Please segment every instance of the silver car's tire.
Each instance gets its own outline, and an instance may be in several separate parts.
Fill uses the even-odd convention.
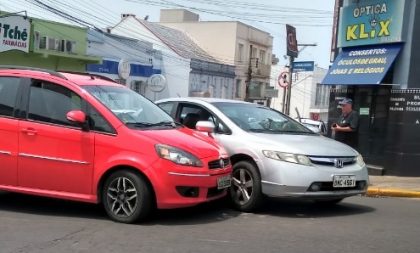
[[[147,217],[151,211],[153,204],[151,191],[148,185],[142,177],[130,171],[117,171],[109,176],[105,182],[102,191],[102,203],[108,215],[112,220],[123,223],[133,223]]]
[[[234,164],[233,168],[232,177],[232,185],[230,189],[230,197],[235,208],[241,211],[248,212],[254,211],[260,206],[263,201],[263,196],[261,192],[261,180],[260,175],[256,167],[253,163],[246,161],[241,161]]]

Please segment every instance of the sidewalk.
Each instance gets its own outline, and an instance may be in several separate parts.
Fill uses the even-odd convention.
[[[373,176],[369,175],[370,183],[366,196],[378,196],[401,197],[407,197],[420,198],[420,177],[409,177],[387,176]]]

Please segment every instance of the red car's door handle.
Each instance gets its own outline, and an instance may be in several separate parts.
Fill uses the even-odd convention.
[[[33,136],[31,135],[36,135],[37,133],[37,131],[33,128],[25,128],[20,131],[28,135]]]

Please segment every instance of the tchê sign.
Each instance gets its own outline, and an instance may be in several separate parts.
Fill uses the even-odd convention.
[[[21,16],[8,16],[6,17],[0,17],[0,52],[12,50],[19,50],[25,52],[29,52],[30,30],[30,24],[29,19]]]
[[[338,42],[338,47],[345,47],[377,44],[403,42],[402,33],[405,4],[406,0],[367,0],[365,1],[359,1],[358,3],[343,7],[341,11]]]

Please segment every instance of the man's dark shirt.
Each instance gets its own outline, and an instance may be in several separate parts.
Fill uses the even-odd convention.
[[[354,148],[357,148],[358,138],[357,129],[358,131],[358,113],[355,111],[351,111],[350,113],[346,115],[342,114],[339,118],[337,124],[341,127],[349,127],[354,131],[350,132],[346,132],[336,131],[335,134],[335,138],[336,140],[344,143]]]

